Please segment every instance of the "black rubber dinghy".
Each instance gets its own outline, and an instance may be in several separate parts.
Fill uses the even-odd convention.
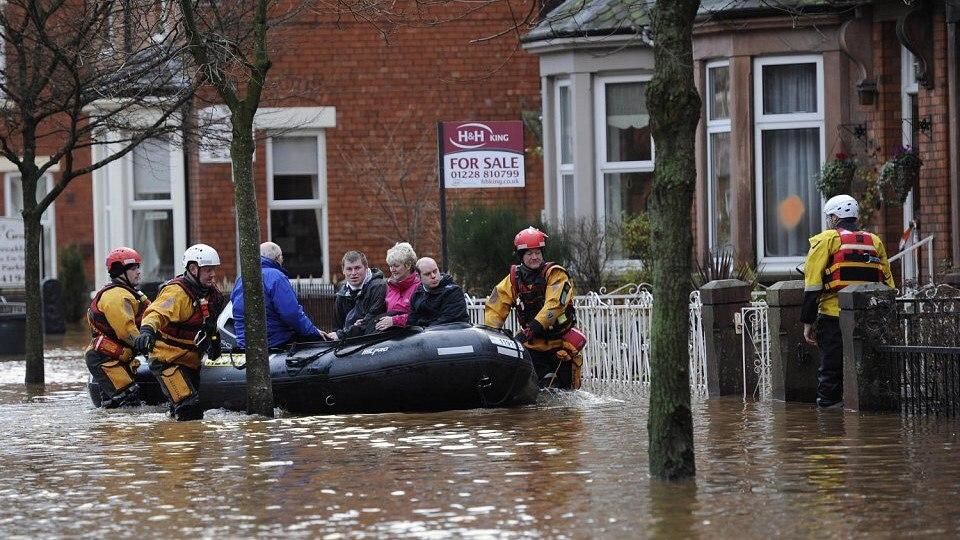
[[[533,403],[539,390],[529,355],[520,344],[498,330],[461,323],[427,328],[393,328],[386,332],[343,341],[296,344],[270,353],[270,367],[275,405],[294,414],[430,411],[518,406]],[[222,408],[241,411],[246,410],[246,374],[244,352],[225,352],[215,361],[205,358],[201,374],[200,397],[204,409]],[[163,403],[165,399],[146,365],[141,365],[136,376],[144,401],[149,404]],[[91,381],[90,394],[95,405],[99,406],[100,396],[99,387]],[[224,342],[231,342],[229,330],[224,333]]]

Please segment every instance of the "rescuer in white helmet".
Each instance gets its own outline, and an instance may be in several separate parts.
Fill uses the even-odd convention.
[[[859,205],[853,197],[844,194],[831,197],[824,206],[828,229],[808,239],[811,245],[804,267],[805,292],[800,321],[804,324],[804,337],[807,342],[818,347],[820,354],[820,365],[818,371],[817,404],[821,407],[842,406],[843,392],[843,346],[839,320],[840,309],[837,292],[847,286],[862,283],[884,283],[891,288],[895,287],[883,242],[877,235],[859,229]]]

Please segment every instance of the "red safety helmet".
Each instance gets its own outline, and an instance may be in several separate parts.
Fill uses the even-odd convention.
[[[129,265],[138,264],[142,264],[142,257],[136,250],[126,247],[117,247],[110,251],[106,259],[106,267],[109,273],[118,275],[126,269]]]
[[[542,248],[546,245],[545,239],[549,237],[537,228],[531,226],[521,231],[515,236],[514,243],[516,250],[520,251],[524,250]]]

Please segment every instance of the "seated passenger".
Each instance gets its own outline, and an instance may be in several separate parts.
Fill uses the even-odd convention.
[[[326,334],[329,339],[336,340],[360,336],[373,332],[376,320],[386,312],[386,283],[380,270],[369,268],[366,256],[359,251],[349,251],[342,257],[342,269],[346,280],[335,299],[335,321],[338,329]]]
[[[410,243],[402,242],[389,249],[386,256],[386,260],[392,277],[387,280],[386,307],[387,311],[386,315],[378,320],[375,327],[379,331],[383,331],[393,326],[405,326],[408,318],[411,298],[420,283],[419,275],[416,270],[417,257]]]
[[[435,260],[426,256],[416,261],[421,283],[411,299],[411,309],[407,324],[411,326],[420,326],[424,327],[455,322],[469,322],[464,293],[459,285],[455,284],[448,274],[441,273]]]
[[[321,333],[305,313],[290,282],[286,270],[282,267],[283,259],[281,248],[273,242],[263,242],[260,247],[268,348],[280,347],[294,341],[309,341],[322,339]],[[245,327],[243,281],[241,276],[237,280],[231,296],[237,343],[240,347],[245,347]]]

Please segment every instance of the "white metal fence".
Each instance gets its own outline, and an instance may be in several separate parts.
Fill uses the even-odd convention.
[[[588,336],[588,342],[583,352],[583,381],[599,381],[648,386],[650,382],[651,324],[653,298],[648,285],[628,285],[610,292],[591,293],[575,297],[574,302],[577,311],[578,327]],[[705,352],[702,319],[702,307],[698,290],[690,294],[690,323],[688,343],[690,355],[690,378],[692,395],[706,397]],[[466,299],[471,322],[482,325],[485,299],[467,295]],[[513,331],[518,328],[515,317],[512,313],[505,326]]]
[[[770,347],[770,336],[768,318],[768,306],[764,300],[754,300],[749,307],[742,308],[735,321],[736,330],[741,336],[741,344],[743,367],[743,398],[750,396],[763,400],[771,399],[772,391]],[[756,377],[756,385],[752,388],[748,386],[748,375],[751,371]]]

